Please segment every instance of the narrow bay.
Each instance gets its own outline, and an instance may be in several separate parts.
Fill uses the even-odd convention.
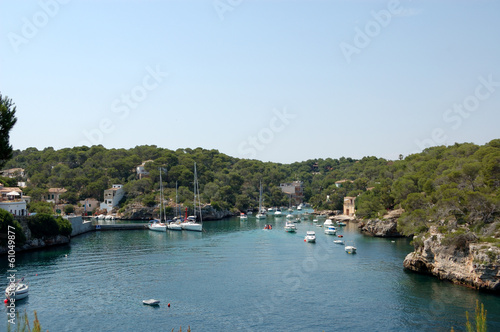
[[[453,325],[457,332],[465,328],[465,311],[473,312],[477,299],[486,306],[490,331],[500,329],[500,302],[497,296],[478,292],[430,277],[403,271],[402,260],[412,249],[407,239],[392,240],[366,237],[358,233],[356,223],[339,228],[338,234],[343,234],[346,242],[353,241],[358,249],[358,254],[346,254],[342,246],[333,243],[335,236],[327,235],[311,221],[297,223],[297,233],[286,233],[283,229],[285,218],[268,217],[267,221],[258,221],[251,216],[245,222],[236,218],[204,223],[204,232],[173,232],[161,233],[144,230],[95,232],[73,238],[70,245],[36,252],[18,253],[16,260],[19,273],[30,283],[30,297],[17,303],[17,310],[27,311],[31,319],[35,309],[44,331],[160,331],[191,327],[191,331],[289,331],[293,330],[316,331],[449,331]],[[305,243],[303,239],[307,230],[315,230],[317,238],[316,244]],[[141,301],[150,298],[160,299],[161,305],[157,308],[144,306]],[[7,269],[6,260],[1,260],[0,271],[5,276]],[[263,230],[265,223],[273,224],[273,230]],[[0,329],[8,325],[5,320]]]

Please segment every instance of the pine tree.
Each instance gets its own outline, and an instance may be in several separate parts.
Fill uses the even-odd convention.
[[[10,131],[17,122],[17,118],[15,117],[16,107],[8,97],[3,97],[0,92],[0,168],[4,166],[7,161],[12,157],[12,146],[10,145],[9,136]]]

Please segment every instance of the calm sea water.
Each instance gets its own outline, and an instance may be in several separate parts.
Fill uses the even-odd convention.
[[[449,331],[453,325],[456,331],[465,331],[465,311],[473,312],[477,298],[488,311],[489,331],[500,331],[500,297],[481,293],[430,277],[403,271],[402,260],[412,249],[407,239],[390,240],[365,237],[359,233],[355,224],[339,229],[346,242],[354,242],[358,249],[358,254],[347,254],[342,246],[332,243],[336,237],[326,234],[311,221],[297,223],[298,233],[286,233],[283,229],[285,218],[259,221],[251,217],[246,222],[237,218],[204,223],[204,233],[178,232],[157,233],[146,230],[95,232],[73,238],[70,245],[36,252],[18,253],[16,259],[18,275],[24,275],[30,286],[30,297],[17,303],[17,309],[30,315],[36,310],[43,329],[52,331],[169,331],[190,326],[193,331]],[[316,230],[317,244],[311,244],[303,241],[306,230]],[[162,303],[158,308],[142,305],[142,299],[158,298]],[[5,256],[0,263],[0,275],[6,276],[7,262]],[[267,222],[274,226],[272,230],[262,230]],[[6,330],[7,322],[0,323],[0,330]],[[7,285],[6,278],[0,285]]]

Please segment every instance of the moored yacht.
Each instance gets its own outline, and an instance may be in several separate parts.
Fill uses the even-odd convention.
[[[284,228],[286,232],[296,232],[296,228],[295,224],[291,221],[287,221]]]
[[[316,238],[315,233],[314,231],[307,231],[304,241],[304,242],[315,243]]]

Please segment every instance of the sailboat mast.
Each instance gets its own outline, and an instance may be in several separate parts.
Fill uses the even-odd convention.
[[[176,180],[176,208],[175,213],[176,217],[180,217],[180,212],[178,204],[178,184]]]
[[[200,218],[200,222],[202,222],[201,203],[201,201],[199,195],[199,186],[197,178],[196,161],[194,164],[194,213],[195,217],[198,212],[197,209],[197,204],[198,202]]]
[[[163,169],[159,168],[160,174],[160,211],[159,218],[160,222],[162,221],[162,217],[163,201],[163,196],[162,179],[162,170]]]

